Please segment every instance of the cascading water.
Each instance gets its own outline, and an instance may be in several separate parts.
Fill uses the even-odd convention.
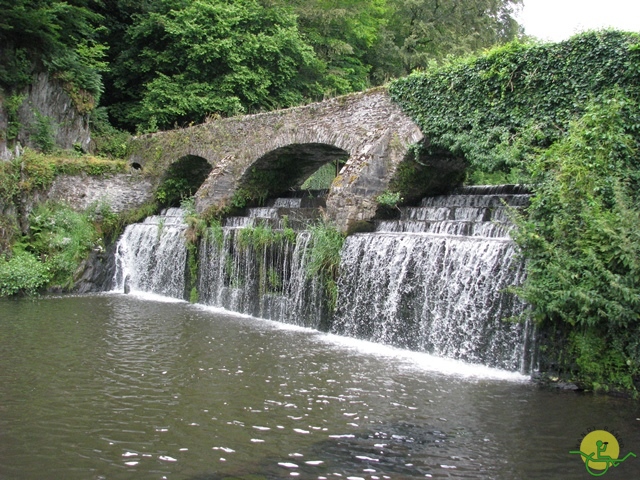
[[[276,199],[267,207],[249,209],[247,216],[227,218],[222,229],[211,229],[200,241],[198,254],[199,266],[197,285],[200,303],[272,320],[314,328],[329,329],[335,333],[512,370],[528,371],[528,347],[531,330],[527,325],[502,321],[521,313],[526,306],[505,289],[521,283],[524,277],[524,267],[509,236],[510,224],[507,206],[520,207],[528,201],[528,196],[512,186],[501,190],[485,187],[468,188],[453,195],[425,198],[419,207],[402,208],[400,220],[379,221],[375,233],[352,235],[346,239],[341,255],[337,310],[330,320],[323,286],[318,278],[311,278],[307,273],[312,237],[308,230],[292,231],[289,226],[302,227],[317,217],[321,200],[305,198]],[[144,291],[182,299],[186,297],[187,255],[183,210],[170,208],[164,215],[149,217],[145,222],[127,227],[117,246],[116,289]]]
[[[114,281],[116,290],[125,291],[130,290],[152,293],[175,298],[183,298],[185,293],[185,283],[187,259],[187,252],[184,233],[186,229],[183,210],[176,208],[169,208],[161,215],[147,217],[144,222],[127,226],[117,244],[116,251],[116,271]]]
[[[504,191],[487,193],[477,188],[459,192],[455,195],[425,198],[420,207],[401,209],[401,220],[380,222],[375,233],[351,235],[343,246],[337,310],[331,330],[336,333],[507,369],[524,371],[528,369],[527,346],[530,330],[526,325],[503,321],[521,313],[526,306],[506,290],[509,286],[521,284],[524,276],[524,267],[508,234],[510,225],[505,204],[518,207],[526,204],[528,198],[511,188]]]
[[[278,217],[278,201],[273,208],[250,209],[248,217],[234,217],[229,219],[219,235],[209,235],[201,242],[199,254],[200,270],[198,289],[202,303],[262,318],[319,329],[327,315],[327,308],[320,282],[317,278],[310,278],[306,268],[310,251],[311,236],[309,232],[288,230],[288,234],[271,228],[269,222],[281,228],[283,220]],[[263,235],[255,239],[245,227],[257,225]],[[286,208],[295,208],[295,205],[288,204]]]

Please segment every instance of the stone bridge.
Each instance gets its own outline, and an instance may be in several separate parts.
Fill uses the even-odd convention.
[[[196,193],[196,209],[201,213],[221,211],[252,195],[274,197],[297,188],[322,165],[335,161],[341,168],[331,186],[327,199],[327,216],[343,231],[352,221],[372,219],[378,207],[376,197],[385,192],[398,172],[398,166],[409,157],[410,148],[424,138],[415,123],[392,102],[385,89],[378,88],[364,92],[336,98],[317,103],[266,113],[214,120],[191,127],[137,137],[132,143],[131,166],[161,179],[164,172],[181,159],[197,157],[206,161],[212,168]],[[258,195],[254,190],[262,188]]]

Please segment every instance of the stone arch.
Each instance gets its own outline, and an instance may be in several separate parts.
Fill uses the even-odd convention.
[[[213,159],[211,163],[215,165],[209,177],[196,195],[196,209],[202,213],[212,208],[217,211],[244,205],[244,201],[237,202],[239,197],[247,197],[264,198],[264,195],[255,195],[252,191],[247,192],[247,186],[252,187],[251,179],[255,172],[266,171],[266,166],[273,166],[278,158],[285,158],[285,164],[294,169],[285,176],[292,182],[283,190],[279,188],[268,189],[268,196],[273,196],[289,188],[295,188],[320,166],[336,158],[350,158],[354,152],[358,152],[363,142],[362,133],[347,125],[341,128],[331,116],[320,116],[311,122],[306,111],[309,107],[300,108],[230,119],[217,126],[224,129],[224,137],[229,138],[241,138],[241,141],[225,148],[218,147],[215,152],[203,156]],[[254,135],[246,134],[253,129]]]
[[[180,157],[175,161],[164,171],[157,189],[156,196],[165,207],[178,206],[183,198],[193,196],[199,189],[211,172],[212,168],[208,160],[202,157],[188,154]]]
[[[165,171],[176,159],[189,154],[208,160],[213,169],[196,194],[196,210],[201,213],[213,214],[226,211],[250,179],[251,172],[271,163],[274,157],[301,153],[301,157],[312,158],[319,150],[330,156],[337,150],[348,153],[348,160],[332,184],[327,200],[327,214],[341,230],[347,230],[349,222],[374,218],[377,209],[376,198],[388,189],[390,180],[412,146],[422,140],[423,136],[416,124],[390,99],[383,87],[307,105],[259,114],[227,118],[182,129],[137,137],[130,146],[131,156],[129,161],[138,163],[151,175]],[[302,175],[289,175],[291,183],[287,188],[294,188]]]
[[[344,162],[349,156],[348,152],[335,146],[321,143],[297,143],[277,148],[268,152],[253,163],[239,179],[236,191],[246,196],[245,200],[249,203],[263,203],[266,199],[284,195],[288,192],[299,190],[304,181],[308,178],[322,166],[332,162],[340,161]]]

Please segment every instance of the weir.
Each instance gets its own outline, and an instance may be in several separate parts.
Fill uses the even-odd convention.
[[[512,185],[487,193],[487,187],[463,189],[451,195],[426,197],[419,207],[400,208],[400,220],[380,221],[374,233],[353,235],[347,238],[342,253],[338,306],[332,325],[332,332],[439,355],[511,370],[527,371],[529,366],[530,327],[521,323],[504,321],[523,312],[525,304],[507,291],[508,287],[520,284],[524,278],[524,266],[509,235],[512,224],[509,220],[509,209],[526,205],[528,198]]]
[[[262,318],[288,323],[514,371],[529,372],[532,328],[522,323],[505,321],[523,312],[526,305],[506,289],[524,281],[524,267],[508,234],[513,226],[509,219],[509,209],[525,206],[529,198],[520,186],[472,187],[455,191],[449,195],[426,197],[419,206],[398,208],[398,218],[378,221],[374,232],[348,236],[342,249],[336,311],[332,313],[321,279],[308,273],[313,237],[304,226],[317,221],[323,198],[274,198],[264,207],[248,209],[246,216],[227,218],[221,227],[211,227],[200,241],[198,249],[198,275],[190,284],[196,285],[200,303]],[[149,217],[145,222],[127,227],[117,245],[115,287],[120,292],[126,288],[178,298],[188,298],[187,250],[182,210],[170,209],[161,216]]]
[[[257,240],[243,238],[243,230],[236,227],[224,227],[222,239],[204,238],[200,248],[201,263],[199,281],[200,302],[237,312],[271,320],[318,329],[327,313],[326,303],[319,280],[306,275],[311,237],[308,231],[295,232],[287,236],[276,232],[277,237],[265,244]],[[273,231],[267,235],[274,235]]]
[[[177,298],[183,298],[185,294],[185,284],[187,260],[186,240],[184,234],[186,227],[184,220],[184,212],[177,208],[171,208],[164,211],[162,215],[158,215],[147,217],[144,222],[127,226],[117,244],[116,251],[116,271],[114,279],[115,290],[124,291],[131,289]]]

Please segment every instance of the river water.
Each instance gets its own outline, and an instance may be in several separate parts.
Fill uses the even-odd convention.
[[[72,296],[0,301],[0,479],[274,479],[295,478],[403,479],[428,478],[523,479],[591,479],[575,450],[589,428],[612,430],[622,444],[621,453],[634,452],[639,454],[607,472],[604,478],[640,479],[640,405],[627,399],[543,390],[518,374],[438,358],[184,303],[116,294],[97,296]]]

